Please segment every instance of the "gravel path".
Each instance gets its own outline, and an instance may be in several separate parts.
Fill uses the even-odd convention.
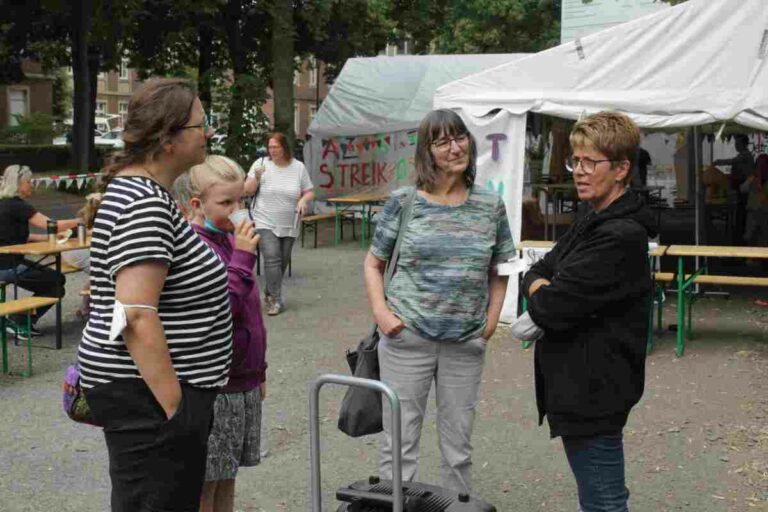
[[[768,311],[751,306],[750,297],[700,300],[695,307],[696,339],[688,344],[685,358],[674,357],[674,333],[663,333],[647,363],[647,389],[626,430],[627,475],[633,511],[741,511],[768,510],[768,381],[766,377]],[[270,454],[258,468],[244,469],[238,478],[237,511],[308,511],[307,388],[311,379],[323,372],[345,372],[343,354],[368,328],[370,319],[362,286],[362,249],[350,240],[333,249],[328,232],[324,232],[319,249],[295,248],[293,275],[286,282],[287,312],[277,317],[268,317],[269,346],[268,397],[265,408]],[[83,276],[70,275],[65,306],[64,350],[34,349],[34,377],[0,376],[0,509],[4,512],[41,511],[108,511],[109,487],[105,446],[99,429],[74,424],[62,414],[60,385],[64,368],[73,360],[81,326],[73,316]],[[474,437],[475,490],[501,511],[576,511],[575,488],[559,440],[550,440],[546,429],[537,426],[532,390],[532,351],[525,351],[502,328],[490,342]],[[376,465],[376,439],[348,440],[334,428],[342,389],[330,387],[321,396],[324,502],[328,510],[336,510],[331,491],[342,484],[374,473]],[[438,477],[439,456],[433,418],[426,422],[422,451],[422,481],[434,482]],[[51,314],[40,322],[46,336],[34,341],[39,345],[53,345]],[[12,370],[21,369],[21,348],[10,346]],[[671,300],[664,319],[674,321]]]

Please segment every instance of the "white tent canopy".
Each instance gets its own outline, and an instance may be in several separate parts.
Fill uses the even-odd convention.
[[[484,55],[439,55],[357,58],[348,60],[308,129],[311,136],[348,136],[399,131],[417,127],[422,118],[432,109],[433,96],[437,87],[480,71],[521,58],[526,54],[488,54]]]
[[[583,114],[609,109],[626,112],[643,128],[671,128],[723,122],[733,122],[760,130],[768,130],[768,0],[690,0],[684,3],[576,40],[557,47],[456,81],[439,88],[434,97],[434,106],[461,109],[468,115],[480,117],[495,109],[502,109],[514,114],[533,112],[574,119]]]

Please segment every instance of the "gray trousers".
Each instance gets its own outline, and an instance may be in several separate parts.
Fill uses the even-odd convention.
[[[283,277],[288,264],[295,237],[278,237],[270,230],[264,229],[260,229],[256,231],[261,237],[259,245],[261,253],[264,259],[264,263],[266,283],[266,293],[270,296],[279,300],[282,300],[281,290]]]
[[[405,329],[392,339],[382,335],[378,348],[378,354],[382,381],[397,391],[401,401],[402,423],[402,473],[404,482],[418,479],[418,470],[420,438],[429,394],[433,379],[436,387],[437,427],[441,457],[441,486],[461,492],[471,492],[471,438],[487,342],[480,337],[461,343],[428,341],[409,329]],[[392,479],[392,450],[390,429],[391,415],[389,404],[386,398],[383,402],[383,419],[384,433],[381,446],[381,457],[379,469],[382,478]]]

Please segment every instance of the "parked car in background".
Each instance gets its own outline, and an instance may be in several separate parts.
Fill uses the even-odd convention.
[[[125,146],[122,138],[123,128],[116,128],[100,136],[96,136],[94,139],[94,143],[97,145],[102,145],[109,146],[115,149],[121,149]]]

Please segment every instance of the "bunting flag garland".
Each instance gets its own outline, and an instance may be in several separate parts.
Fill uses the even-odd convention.
[[[34,188],[36,189],[41,186],[47,189],[52,187],[57,188],[60,183],[64,183],[66,187],[70,187],[74,183],[79,190],[95,182],[101,177],[101,173],[90,172],[85,174],[76,174],[72,173],[65,175],[56,175],[38,178],[33,178],[31,181]]]

